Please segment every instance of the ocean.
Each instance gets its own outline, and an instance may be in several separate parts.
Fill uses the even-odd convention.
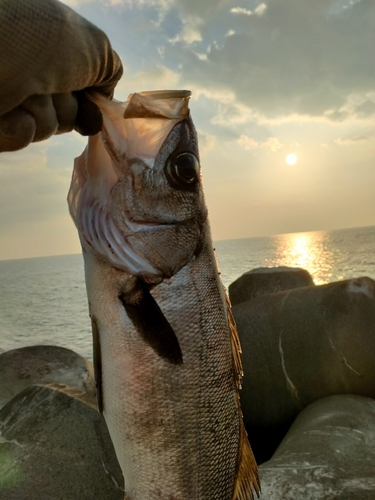
[[[69,348],[92,360],[91,332],[84,279],[83,260],[81,254],[60,256],[0,261],[0,352],[15,348],[39,344],[56,345]],[[303,268],[309,271],[317,285],[340,280],[365,276],[375,279],[375,226],[341,230],[285,234],[268,237],[250,238],[214,242],[223,282],[227,287],[246,271],[260,267],[290,266]]]

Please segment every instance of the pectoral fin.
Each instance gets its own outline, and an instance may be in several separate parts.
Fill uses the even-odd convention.
[[[154,350],[158,355],[174,364],[183,364],[182,352],[178,340],[174,331],[155,300],[151,294],[146,284],[138,280],[137,285],[132,294],[128,293],[121,293],[119,297],[125,309],[128,316],[141,336]]]
[[[102,380],[102,370],[101,353],[100,338],[98,326],[96,320],[93,315],[91,318],[92,327],[93,343],[93,360],[96,386],[97,394],[98,408],[100,413],[103,414],[103,403]]]

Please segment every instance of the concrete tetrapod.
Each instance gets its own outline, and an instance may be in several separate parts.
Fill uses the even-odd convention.
[[[54,346],[35,345],[16,349],[4,352],[0,354],[0,409],[17,394],[27,387],[36,384],[55,383],[67,385],[74,387],[93,396],[96,394],[92,363],[83,357],[73,351],[62,347]]]
[[[243,388],[240,394],[246,426],[251,444],[259,464],[269,459],[294,420],[303,408],[320,398],[337,394],[355,394],[375,398],[375,282],[369,278],[359,278],[325,285],[308,287],[262,296],[233,307],[242,346],[244,371]]]
[[[262,488],[262,500],[373,500],[375,496],[375,462],[374,458],[375,442],[375,400],[359,396],[341,395],[324,398],[313,403],[301,412],[271,459],[259,468]]]
[[[313,279],[307,270],[283,266],[269,268],[263,267],[251,270],[245,273],[232,283],[228,288],[229,295],[232,305],[234,305],[245,302],[258,296],[301,287],[314,285]]]
[[[0,410],[0,500],[85,500],[100,499],[123,500],[124,496],[122,474],[104,420],[97,411],[95,399],[72,388],[33,386],[20,393]]]

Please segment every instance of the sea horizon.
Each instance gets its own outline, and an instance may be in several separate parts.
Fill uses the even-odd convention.
[[[364,229],[375,228],[375,224],[369,225],[348,227],[332,229],[316,229],[312,230],[300,231],[284,232],[266,235],[254,236],[248,236],[236,238],[214,239],[213,240],[214,247],[216,243],[231,241],[237,241],[253,239],[270,238],[286,235],[314,233],[326,232],[348,231],[356,229]],[[79,251],[75,253],[55,254],[41,255],[25,257],[9,258],[0,258],[0,262],[23,260],[33,259],[37,259],[55,257],[59,257],[81,255],[83,254]]]

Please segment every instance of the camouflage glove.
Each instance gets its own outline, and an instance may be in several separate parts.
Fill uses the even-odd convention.
[[[99,109],[87,99],[85,90],[92,89],[110,97],[122,73],[121,61],[112,48],[104,33],[65,5],[55,0],[0,0],[0,151],[10,151],[23,148],[31,142],[43,140],[52,135],[70,131],[74,128],[84,135],[91,135],[100,131],[102,120]]]

